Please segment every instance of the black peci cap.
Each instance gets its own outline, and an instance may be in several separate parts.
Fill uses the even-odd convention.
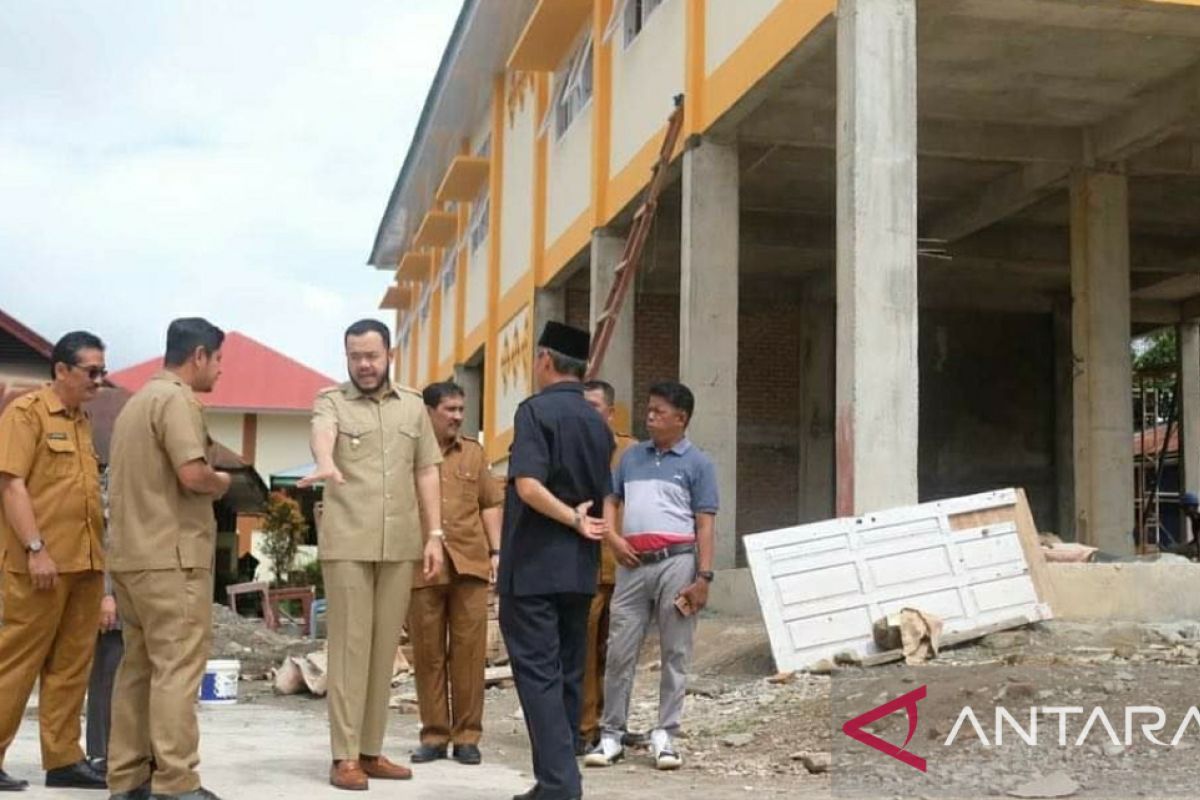
[[[588,332],[560,323],[549,320],[545,325],[538,341],[538,347],[546,348],[557,352],[565,356],[582,361],[587,361],[589,356],[590,338]]]

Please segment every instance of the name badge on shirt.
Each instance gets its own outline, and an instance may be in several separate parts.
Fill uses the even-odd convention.
[[[59,440],[64,441],[69,439],[69,436],[65,433],[58,432],[60,433],[48,433],[46,437],[50,440]]]

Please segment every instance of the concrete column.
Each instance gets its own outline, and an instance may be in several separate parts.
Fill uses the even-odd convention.
[[[1076,368],[1073,390],[1074,422],[1076,539],[1116,555],[1133,553],[1131,532],[1134,526],[1133,431],[1131,389],[1132,375],[1129,238],[1127,181],[1124,175],[1107,172],[1076,170],[1070,178],[1072,319],[1072,343]]]
[[[1180,460],[1181,470],[1180,483],[1181,491],[1200,492],[1200,322],[1191,321],[1178,326],[1177,334],[1179,357],[1180,415]],[[1179,529],[1186,532],[1186,526]]]
[[[454,381],[465,391],[465,412],[462,433],[469,436],[474,437],[479,434],[482,424],[483,390],[483,371],[481,366],[456,365],[454,371]]]
[[[918,502],[918,377],[916,81],[916,0],[839,0],[837,20],[837,319],[836,440],[837,510],[841,516]]]
[[[835,332],[834,289],[830,275],[816,278],[805,287],[800,320],[800,398],[801,402],[800,445],[800,468],[798,521],[802,524],[832,518],[835,513],[834,425],[835,409]]]
[[[721,488],[715,566],[729,569],[737,564],[737,441],[738,303],[739,173],[736,147],[705,140],[686,151],[683,158],[680,308],[680,380],[692,390],[696,399],[696,414],[688,435],[714,459]]]
[[[1071,302],[1069,297],[1056,298],[1053,311],[1055,418],[1055,464],[1057,517],[1055,533],[1067,541],[1075,541],[1074,444],[1073,402],[1072,398],[1075,368],[1071,342]]]
[[[619,430],[631,432],[631,415],[634,399],[634,350],[636,299],[635,286],[627,294],[598,377],[613,385],[616,393],[616,423]],[[594,333],[615,278],[614,270],[621,258],[626,238],[607,228],[600,228],[593,231],[590,252],[590,297],[589,320],[590,328]]]

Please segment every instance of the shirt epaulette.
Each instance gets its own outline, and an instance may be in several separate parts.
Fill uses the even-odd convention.
[[[22,410],[28,410],[38,401],[39,390],[33,390],[23,394],[11,402],[13,406]]]
[[[396,389],[399,391],[404,392],[423,398],[422,392],[414,388],[398,384],[394,384]]]
[[[342,389],[342,384],[337,384],[323,388],[318,391],[318,395],[325,395],[333,393]]]

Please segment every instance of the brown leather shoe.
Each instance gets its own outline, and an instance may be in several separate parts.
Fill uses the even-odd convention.
[[[368,773],[364,771],[363,765],[359,761],[353,760],[342,760],[333,762],[330,771],[330,784],[339,789],[360,791],[368,789]]]
[[[371,778],[390,780],[407,780],[412,778],[413,774],[410,769],[392,762],[384,756],[370,756],[360,755],[360,761],[363,771]]]

